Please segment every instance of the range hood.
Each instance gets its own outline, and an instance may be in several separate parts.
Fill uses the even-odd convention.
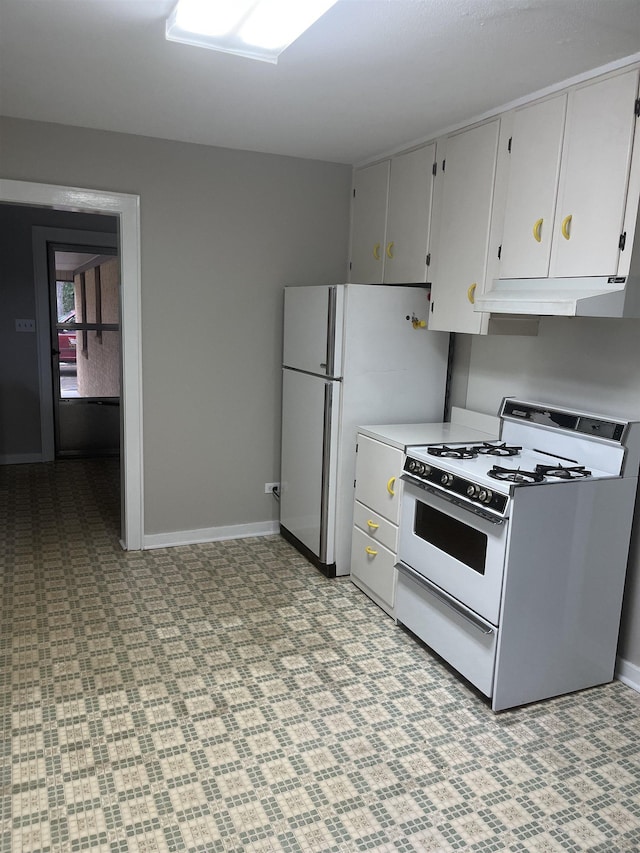
[[[619,318],[626,317],[640,317],[639,276],[602,276],[553,279],[494,279],[490,290],[475,297],[474,311],[495,314],[553,316],[578,316]]]

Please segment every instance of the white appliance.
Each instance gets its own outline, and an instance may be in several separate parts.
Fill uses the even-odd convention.
[[[355,468],[356,427],[361,423],[443,421],[449,334],[427,330],[428,290],[419,287],[343,284],[329,286],[286,287],[284,293],[284,320],[280,522],[282,534],[327,576],[349,575]]]
[[[607,682],[613,678],[620,618],[640,460],[640,424],[506,397],[502,404],[500,440],[486,443],[408,449],[405,465],[398,554],[397,621],[407,627],[489,698],[496,711]]]

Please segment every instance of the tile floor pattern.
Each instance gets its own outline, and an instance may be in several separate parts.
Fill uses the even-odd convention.
[[[111,461],[0,468],[0,510],[3,521],[0,704],[3,725],[0,812],[2,853],[58,853],[87,850],[113,853],[359,851],[621,851],[640,851],[640,695],[619,683],[498,715],[346,580],[327,580],[277,536],[141,552],[122,553],[117,540],[117,470]]]

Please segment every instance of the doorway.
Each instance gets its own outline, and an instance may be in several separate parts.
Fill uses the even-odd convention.
[[[117,251],[106,247],[91,247],[48,244],[48,274],[51,326],[51,370],[53,385],[55,458],[110,456],[118,456],[120,441],[120,390],[121,380],[120,357],[120,275]]]
[[[143,510],[142,388],[140,334],[140,196],[126,194],[5,179],[0,179],[0,202],[4,203],[110,215],[117,218],[121,274],[121,315],[122,374],[121,397],[121,543],[126,550],[138,550],[144,547]],[[45,337],[38,333],[38,359],[41,381],[40,389],[43,451],[44,456],[48,439],[45,426],[49,424],[52,416],[51,347],[49,328],[49,298],[40,299],[36,290],[36,329],[45,329]],[[34,234],[34,269],[37,262],[35,246],[43,237]],[[50,450],[53,455],[53,437]]]

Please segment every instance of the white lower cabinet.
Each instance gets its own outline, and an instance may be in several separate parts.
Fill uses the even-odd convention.
[[[395,596],[397,575],[396,564],[401,484],[400,476],[404,459],[403,450],[359,433],[357,443],[356,481],[351,563],[351,580],[390,616],[395,617]]]

